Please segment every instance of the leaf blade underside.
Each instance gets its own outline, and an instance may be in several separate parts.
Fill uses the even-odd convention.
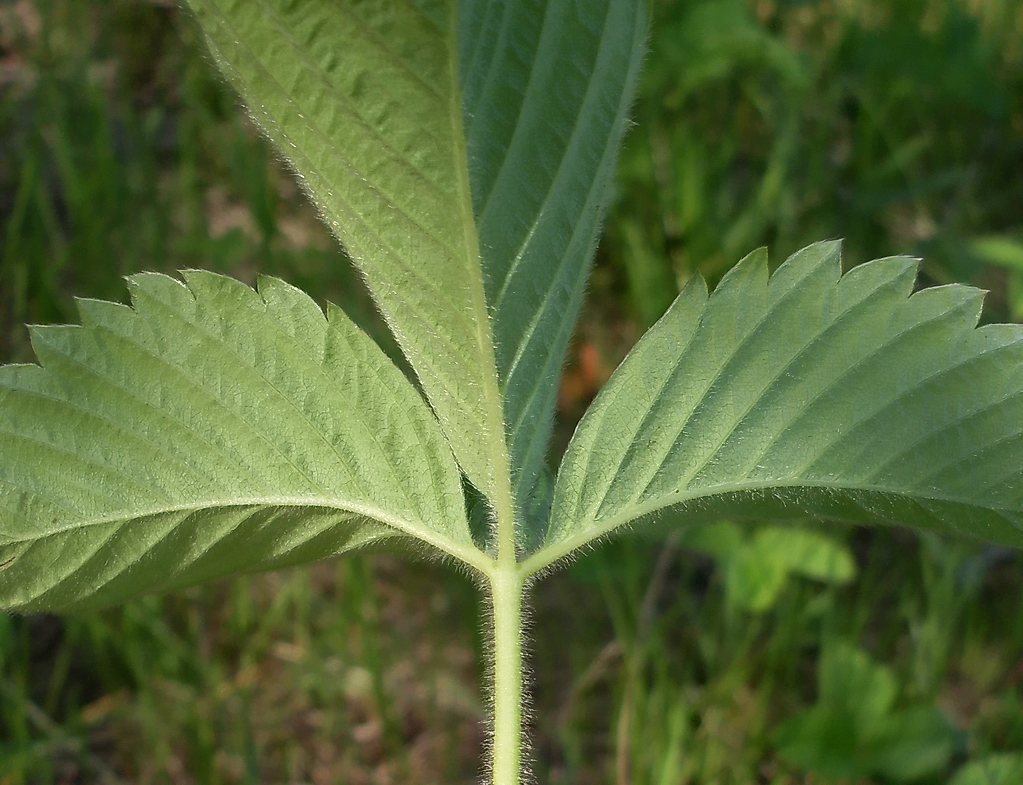
[[[667,517],[679,523],[742,516],[786,518],[810,515],[860,522],[892,523],[957,532],[1007,544],[1023,544],[1023,330],[1018,325],[977,326],[983,293],[957,284],[912,292],[917,263],[907,258],[881,259],[841,274],[839,244],[822,242],[797,253],[768,278],[766,253],[756,252],[732,269],[709,299],[703,282],[695,279],[620,366],[579,425],[563,460],[544,548],[527,562],[538,570],[586,543],[636,521]]]
[[[551,431],[561,365],[580,306],[613,171],[639,71],[646,32],[645,5],[628,0],[600,0],[579,5],[530,0],[499,2],[463,0],[460,5],[460,67],[470,176],[487,300],[492,322],[498,375],[501,381],[514,489],[521,516],[526,514],[542,468]]]
[[[502,414],[469,187],[458,84],[455,0],[399,0],[389,3],[355,3],[326,0],[191,0],[212,52],[270,138],[294,165],[310,195],[360,270],[432,405],[463,471],[484,494],[493,498],[507,462]]]
[[[200,271],[188,271],[183,284],[166,276],[148,273],[129,278],[133,306],[80,300],[83,326],[33,327],[33,346],[41,364],[0,367],[0,564],[0,605],[23,610],[57,610],[106,604],[143,591],[161,590],[235,572],[268,569],[318,558],[392,537],[423,541],[460,558],[475,559],[454,459],[422,397],[375,344],[334,306],[325,315],[307,295],[274,278],[262,278],[257,291],[230,279]]]

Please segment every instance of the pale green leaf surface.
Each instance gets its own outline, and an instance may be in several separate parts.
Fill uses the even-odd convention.
[[[129,278],[132,306],[87,300],[79,302],[83,326],[33,327],[32,342],[40,364],[0,367],[0,606],[23,609],[57,609],[109,603],[143,591],[160,590],[242,570],[264,569],[318,558],[389,537],[413,538],[471,560],[476,553],[465,518],[459,471],[432,414],[416,390],[368,336],[333,306],[326,316],[307,295],[276,279],[262,278],[257,290],[212,273],[189,271],[184,284],[163,275],[143,274]]]
[[[469,168],[487,299],[491,314],[517,500],[524,512],[543,466],[552,424],[560,368],[579,308],[642,55],[645,33],[645,3],[632,0],[595,0],[581,4],[541,0],[462,0],[460,7],[460,62]]]
[[[364,275],[384,315],[419,378],[465,474],[488,496],[494,494],[495,476],[506,464],[505,436],[469,186],[458,76],[456,1],[338,2],[334,0],[191,0],[215,57],[257,119],[302,177],[307,190]]]
[[[539,569],[592,540],[640,519],[654,519],[671,510],[684,523],[719,517],[821,517],[949,530],[1002,543],[1023,544],[1023,328],[1015,325],[977,326],[983,293],[962,285],[936,287],[911,294],[917,265],[905,257],[878,260],[841,275],[838,243],[821,243],[798,252],[769,278],[765,253],[755,253],[731,270],[709,298],[702,280],[691,281],[667,313],[634,348],[592,405],[569,444],[558,479],[544,549],[529,559],[526,569]]]

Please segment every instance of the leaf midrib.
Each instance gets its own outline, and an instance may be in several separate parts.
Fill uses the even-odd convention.
[[[453,87],[450,92],[449,116],[458,164],[456,176],[462,227],[467,255],[463,262],[468,271],[475,319],[477,348],[486,366],[482,369],[486,433],[482,434],[489,452],[488,461],[490,465],[494,511],[497,519],[497,559],[506,563],[514,562],[516,555],[514,508],[505,425],[503,399],[498,378],[493,336],[483,283],[478,234],[473,209],[459,75],[459,62],[457,42],[458,18],[458,4],[452,1],[449,5],[449,20],[447,37],[449,78]]]
[[[906,490],[869,485],[862,483],[798,480],[778,481],[764,480],[722,484],[705,488],[689,493],[680,490],[652,501],[631,506],[626,510],[599,522],[595,518],[573,522],[573,536],[543,546],[521,562],[520,569],[525,576],[535,574],[586,545],[644,517],[670,507],[710,498],[758,491],[806,489],[810,491],[860,493],[923,502],[927,501],[955,504],[1002,514],[1011,510],[984,504],[975,500],[932,493],[914,493]]]
[[[0,546],[14,545],[42,540],[92,527],[181,512],[190,513],[245,507],[274,508],[313,508],[348,512],[386,525],[402,533],[415,537],[484,572],[490,569],[491,560],[475,547],[459,543],[422,522],[409,521],[377,507],[324,496],[292,496],[255,495],[246,497],[229,497],[210,499],[200,502],[165,505],[84,519],[31,536],[8,537],[0,541]]]

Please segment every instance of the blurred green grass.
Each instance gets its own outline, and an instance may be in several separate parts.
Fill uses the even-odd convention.
[[[1023,12],[1015,0],[918,0],[837,2],[706,0],[656,1],[651,49],[636,110],[637,129],[627,141],[621,167],[619,202],[609,228],[609,248],[625,275],[635,316],[649,323],[665,308],[677,286],[697,270],[714,279],[752,248],[767,244],[777,260],[817,239],[842,236],[851,263],[898,252],[925,258],[925,271],[933,282],[987,278],[982,259],[968,243],[978,232],[1023,239],[1023,221],[1017,208],[1023,195]],[[1004,303],[996,296],[993,313],[1004,316]]]
[[[990,289],[989,318],[1016,317],[1013,260],[1023,238],[1023,9],[1014,0],[655,0],[650,55],[594,277],[591,302],[579,328],[561,400],[560,441],[607,373],[689,276],[699,271],[713,281],[746,251],[766,243],[776,260],[812,240],[844,235],[849,264],[893,252],[926,256],[925,281],[968,280]],[[467,580],[431,564],[363,557],[280,574],[236,579],[70,619],[0,617],[0,783],[451,783],[476,781],[483,740],[481,605]],[[948,720],[947,755],[918,781],[940,783],[965,762],[1023,751],[1023,563],[1016,554],[904,532],[832,529],[827,533],[855,557],[859,575],[843,585],[790,577],[767,605],[752,611],[731,600],[725,568],[682,540],[607,543],[535,588],[532,725],[537,780],[542,783],[807,783],[824,781],[806,769],[851,766],[839,744],[814,762],[787,754],[778,728],[816,705],[820,652],[843,645],[884,666],[896,687],[894,710],[937,710]],[[282,276],[323,300],[338,302],[386,343],[365,291],[287,172],[216,77],[190,20],[173,3],[156,0],[11,0],[0,6],[0,353],[5,362],[32,359],[23,323],[75,320],[73,295],[123,300],[122,275],[142,269],[209,268],[251,281],[258,271]],[[856,782],[895,782],[891,774],[864,771]]]

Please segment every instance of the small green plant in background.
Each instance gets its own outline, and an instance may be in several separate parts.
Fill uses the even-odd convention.
[[[843,274],[837,243],[810,245],[769,274],[766,252],[754,252],[726,274],[711,295],[696,274],[609,380],[579,425],[555,476],[544,466],[561,361],[578,309],[645,39],[644,4],[619,0],[597,3],[374,2],[356,4],[194,0],[193,5],[215,58],[302,181],[361,272],[418,382],[414,383],[335,305],[323,312],[306,294],[276,278],[261,277],[255,289],[210,272],[186,271],[182,282],[152,272],[130,277],[131,306],[83,299],[80,327],[36,327],[31,334],[40,365],[11,365],[0,371],[0,602],[20,611],[90,608],[234,573],[283,567],[366,547],[441,556],[473,574],[491,601],[492,781],[512,785],[523,780],[523,604],[538,578],[591,544],[630,528],[746,517],[902,524],[1023,545],[1023,485],[1020,481],[1022,330],[1004,325],[976,328],[982,295],[969,287],[947,286],[912,293],[917,265],[901,256],[879,260]],[[768,529],[751,541],[780,550],[799,546],[804,559],[767,561],[770,578],[744,601],[761,608],[787,570],[845,580],[840,548],[811,534]],[[724,557],[748,571],[750,545],[740,540]],[[885,697],[879,717],[901,717]],[[810,557],[830,553],[818,571]]]
[[[743,252],[761,244],[781,258],[825,235],[843,236],[850,261],[857,263],[880,253],[906,253],[925,258],[923,273],[933,282],[983,279],[985,261],[965,237],[1017,229],[1020,186],[1014,154],[1023,71],[1018,3],[995,0],[986,3],[864,0],[854,3],[753,3],[742,0],[679,0],[654,3],[651,55],[639,87],[635,113],[638,127],[623,149],[618,200],[613,203],[608,242],[637,318],[648,326],[664,311],[678,287],[696,272],[715,282]],[[992,313],[1006,313],[996,297]]]
[[[855,560],[847,548],[832,537],[810,529],[761,525],[748,538],[734,521],[723,521],[686,530],[680,542],[688,547],[708,554],[716,560],[724,578],[726,599],[735,607],[760,613],[775,604],[789,576],[795,575],[839,586],[852,580],[856,572]]]
[[[991,756],[968,763],[959,770],[950,782],[950,785],[1011,785],[1023,779],[1023,754],[1001,754]]]
[[[890,670],[871,661],[867,654],[843,643],[827,646],[819,662],[817,704],[786,721],[777,731],[778,754],[791,764],[814,772],[830,781],[859,781],[877,775],[887,782],[912,781],[944,770],[954,750],[953,727],[934,705],[919,705],[896,708],[897,682]]]
[[[968,246],[969,250],[984,262],[1003,269],[1007,280],[1006,291],[1006,304],[1009,317],[1016,322],[1023,321],[1023,244],[1014,238],[1000,235],[975,238]]]

